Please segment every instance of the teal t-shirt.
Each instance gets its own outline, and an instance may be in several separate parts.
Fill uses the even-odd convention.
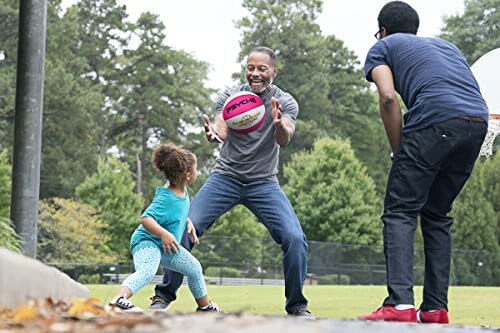
[[[173,193],[171,190],[164,187],[158,187],[153,200],[149,206],[142,215],[142,217],[150,217],[160,224],[160,226],[173,234],[179,244],[180,244],[186,225],[190,203],[189,196],[186,190],[184,198],[180,197]],[[131,238],[131,249],[134,253],[134,248],[140,243],[144,241],[153,241],[161,250],[162,246],[161,239],[157,236],[150,233],[141,224],[134,232]]]

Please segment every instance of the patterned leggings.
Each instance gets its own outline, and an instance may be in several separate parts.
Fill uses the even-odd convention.
[[[166,268],[181,273],[187,277],[189,289],[196,300],[208,294],[207,293],[205,282],[203,277],[201,265],[197,259],[183,247],[179,245],[179,252],[170,256],[167,252],[163,252],[152,242],[147,242],[150,244],[143,244],[138,250],[134,251],[133,256],[134,265],[136,272],[126,278],[122,285],[128,287],[134,294],[143,287],[151,282],[157,271],[160,263]]]

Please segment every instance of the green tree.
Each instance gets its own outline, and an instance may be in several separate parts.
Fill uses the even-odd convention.
[[[201,114],[212,108],[211,93],[203,84],[208,72],[208,65],[195,59],[187,53],[169,48],[164,43],[163,27],[156,15],[143,14],[135,25],[128,22],[126,8],[113,0],[82,0],[63,11],[61,7],[61,0],[48,0],[47,39],[40,192],[41,198],[56,197],[73,197],[76,186],[96,170],[99,152],[103,157],[112,149],[119,152],[121,158],[127,162],[136,177],[138,192],[146,187],[148,196],[152,196],[153,184],[159,180],[148,161],[152,147],[158,142],[169,141],[184,145],[197,155],[201,171],[208,171],[213,163],[213,147],[204,138]],[[18,1],[5,0],[0,3],[0,27],[2,31],[0,38],[0,136],[1,148],[12,149],[14,121],[14,108],[18,14]]]
[[[22,253],[21,239],[16,233],[14,227],[9,219],[4,217],[0,216],[0,248],[5,248],[15,252]]]
[[[73,44],[74,51],[87,60],[87,65],[81,75],[88,79],[96,93],[103,96],[95,101],[99,103],[99,108],[93,109],[93,115],[97,125],[95,136],[101,155],[105,155],[107,151],[111,146],[110,138],[116,130],[115,109],[115,102],[120,99],[120,91],[116,86],[116,77],[121,71],[118,61],[130,39],[130,23],[126,20],[128,16],[125,6],[118,4],[116,0],[80,0],[77,4],[71,7],[66,15],[74,19],[78,26],[77,35]]]
[[[41,198],[56,197],[73,197],[75,189],[85,178],[97,168],[97,147],[96,132],[99,125],[94,116],[103,100],[102,96],[83,75],[88,69],[88,60],[77,48],[80,34],[77,16],[73,7],[62,15],[61,0],[51,0],[48,4],[47,38],[44,105],[42,140],[41,184],[40,193]]]
[[[95,209],[87,205],[79,203],[73,200],[57,198],[40,201],[40,209],[38,227],[37,258],[45,262],[82,262],[105,263],[115,262],[115,257],[106,245],[110,237],[103,232],[107,225],[100,220]]]
[[[494,220],[491,222],[496,230],[496,242],[500,247],[500,154],[497,149],[497,151],[494,156],[486,159],[482,168],[485,186],[485,196],[486,201],[490,202],[495,212],[496,216],[496,221]]]
[[[259,250],[262,236],[267,232],[264,227],[246,207],[238,205],[220,217],[208,231],[204,235],[200,240],[200,245],[194,248],[193,253],[200,261],[205,269],[212,265],[232,266],[237,265],[237,268],[256,267],[259,263],[261,252]]]
[[[454,279],[462,284],[483,284],[487,281],[498,281],[500,272],[498,268],[498,252],[500,252],[499,229],[499,205],[497,200],[500,196],[500,188],[498,184],[500,173],[498,169],[500,160],[498,152],[493,158],[487,159],[483,162],[477,160],[473,173],[455,202],[451,213],[455,221],[452,231],[453,241],[453,247],[458,250],[454,254],[453,269]]]
[[[282,150],[280,170],[290,159],[292,153],[302,149],[312,149],[315,139],[326,136],[334,137],[335,135],[351,139],[352,146],[358,157],[367,167],[369,174],[376,178],[380,193],[385,185],[385,175],[390,164],[389,155],[390,150],[385,141],[385,135],[377,112],[378,108],[354,53],[346,48],[343,42],[332,35],[324,37],[316,21],[322,10],[322,0],[303,1],[299,0],[274,1],[258,0],[244,0],[243,5],[251,14],[237,23],[243,34],[241,45],[240,60],[244,58],[253,47],[260,45],[271,47],[277,53],[280,72],[275,82],[278,86],[292,94],[296,99],[300,107],[295,137],[287,149]]]
[[[259,238],[268,231],[244,205],[237,205],[229,211],[222,215],[207,232],[207,235],[250,238]]]
[[[16,233],[13,225],[10,220],[11,183],[11,170],[12,168],[8,160],[8,151],[5,149],[0,152],[0,188],[4,189],[0,193],[0,246],[20,253],[22,249],[20,239]]]
[[[78,201],[89,205],[97,211],[97,218],[106,223],[106,227],[102,229],[103,234],[109,236],[106,244],[120,260],[128,260],[130,256],[129,244],[131,235],[140,222],[140,216],[143,206],[142,198],[134,192],[134,181],[130,172],[128,165],[113,157],[109,157],[105,160],[101,158],[98,162],[97,172],[88,178],[76,188],[76,193]]]
[[[294,154],[290,163],[285,166],[285,175],[289,181],[284,189],[293,206],[309,240],[365,245],[381,244],[381,224],[379,220],[380,213],[378,200],[373,181],[368,175],[366,169],[356,158],[348,140],[324,138],[315,142],[313,150]]]
[[[94,101],[98,99],[85,78],[81,76],[87,65],[87,60],[77,52],[75,46],[78,42],[78,27],[73,16],[61,14],[60,0],[49,0],[47,6],[47,39],[44,96],[40,195],[42,198],[55,196],[68,197],[74,195],[74,189],[85,177],[89,172],[96,169],[96,142],[92,139],[96,123],[89,115],[94,108]],[[0,5],[0,27],[2,31],[0,38],[0,134],[2,144],[11,151],[13,144],[14,111],[15,84],[18,26],[18,1],[3,1]]]
[[[94,126],[95,122],[88,111],[95,107],[92,101],[96,95],[90,90],[90,86],[72,73],[68,72],[62,64],[49,60],[46,65],[46,81],[45,86],[48,93],[44,99],[44,107],[42,141],[42,158],[40,176],[41,185],[39,197],[44,198],[57,196],[68,198],[74,196],[74,190],[92,171],[96,169],[98,152],[96,142],[93,138]],[[58,92],[53,94],[49,92]]]
[[[476,163],[473,173],[458,197],[454,205],[451,215],[454,216],[455,224],[452,229],[453,241],[454,248],[469,250],[480,250],[492,252],[500,252],[500,246],[498,240],[498,217],[493,206],[494,204],[486,193],[486,177],[485,173],[486,169],[485,165],[478,160]]]
[[[138,192],[152,191],[153,186],[142,186],[150,179],[154,179],[157,174],[149,162],[152,148],[156,142],[172,141],[178,144],[186,144],[186,148],[191,149],[199,158],[199,164],[203,167],[203,160],[212,155],[213,149],[204,138],[204,133],[195,130],[201,128],[201,117],[213,104],[210,98],[210,90],[204,87],[203,80],[207,77],[208,65],[193,58],[185,52],[172,49],[165,44],[164,26],[157,15],[143,12],[133,27],[133,32],[139,43],[136,48],[126,50],[120,60],[122,70],[116,78],[116,82],[122,91],[119,105],[115,107],[121,123],[113,133],[117,145],[132,168],[136,176]]]
[[[9,218],[10,214],[11,189],[11,170],[12,168],[8,161],[7,150],[2,150],[4,151],[0,151],[0,186],[3,190],[0,193],[0,218]]]
[[[485,53],[492,50],[500,47],[500,0],[465,0],[465,9],[462,15],[452,15],[444,18],[444,26],[442,29],[441,37],[455,44],[464,54],[469,63],[472,64]]]
[[[18,1],[12,0],[4,0],[0,2],[0,38],[0,149],[7,148],[12,152],[13,134],[14,108],[14,104],[16,84],[17,39],[18,35],[18,17],[19,13],[18,6]]]

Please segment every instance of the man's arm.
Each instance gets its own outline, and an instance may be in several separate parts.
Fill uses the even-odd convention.
[[[214,128],[220,139],[224,141],[227,137],[227,135],[228,127],[223,118],[222,113],[217,113],[214,119]]]
[[[375,67],[371,71],[371,76],[377,87],[379,95],[379,107],[381,116],[392,152],[395,154],[397,151],[400,143],[400,139],[402,124],[402,120],[401,109],[395,91],[393,77],[391,69],[386,65],[380,65]]]
[[[228,127],[224,121],[221,112],[215,116],[213,125],[207,115],[203,115],[205,123],[205,130],[207,139],[212,142],[216,142],[223,143],[227,137],[227,133]]]
[[[292,137],[295,130],[295,125],[291,122],[289,118],[285,117],[282,117],[279,123],[275,125],[275,139],[278,144],[282,147],[286,147],[290,142]]]
[[[295,124],[287,117],[282,117],[281,111],[282,107],[279,103],[276,98],[272,97],[271,104],[272,102],[272,111],[273,121],[275,128],[275,139],[278,144],[282,147],[286,147],[290,142],[295,130]]]

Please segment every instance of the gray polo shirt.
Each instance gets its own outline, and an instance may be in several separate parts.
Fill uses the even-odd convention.
[[[212,171],[218,173],[234,177],[244,182],[247,182],[260,179],[275,179],[278,172],[279,152],[280,147],[275,140],[274,135],[275,129],[273,124],[271,98],[274,96],[283,107],[282,116],[288,117],[294,124],[299,110],[298,105],[294,98],[288,93],[273,85],[271,91],[260,97],[264,102],[266,113],[263,124],[257,129],[249,133],[238,133],[229,129],[227,137],[222,147],[215,166]],[[239,91],[252,91],[248,84],[244,84],[238,87],[228,89],[218,96],[216,103],[216,114],[220,114],[228,97]]]

